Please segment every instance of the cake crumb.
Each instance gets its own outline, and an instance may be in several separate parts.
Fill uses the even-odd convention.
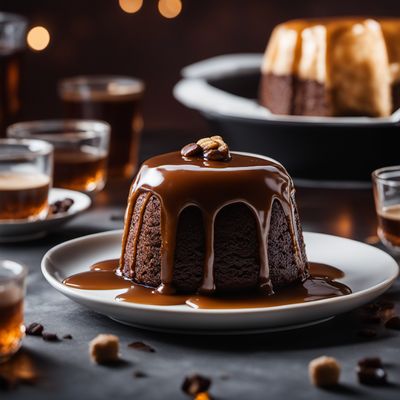
[[[334,357],[323,356],[312,360],[309,364],[309,376],[312,383],[313,384],[318,387],[328,387],[337,385],[339,381],[340,373],[341,368],[339,363]]]
[[[119,339],[117,336],[109,334],[98,334],[89,344],[89,353],[91,358],[94,363],[101,364],[108,364],[117,362],[119,359]]]

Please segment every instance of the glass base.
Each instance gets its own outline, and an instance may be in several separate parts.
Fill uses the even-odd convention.
[[[18,346],[14,348],[11,352],[5,354],[1,354],[0,352],[0,364],[4,363],[10,360],[19,350],[21,348],[22,340],[21,340],[18,345]]]
[[[396,256],[400,256],[400,247],[398,246],[393,245],[390,241],[388,241],[380,229],[378,229],[377,234],[379,238],[382,243],[389,251],[392,255]]]

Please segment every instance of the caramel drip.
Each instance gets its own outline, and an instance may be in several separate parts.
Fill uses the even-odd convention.
[[[204,265],[203,282],[200,289],[203,292],[212,292],[215,290],[214,271],[214,234],[214,229],[215,219],[216,215],[209,215],[205,214],[204,217],[204,226],[206,227],[205,248],[205,253],[206,255]]]
[[[136,201],[140,193],[147,192],[145,200],[140,207],[135,236],[133,262],[130,268],[135,269],[137,242],[142,226],[144,211],[148,200],[153,194],[159,198],[161,206],[161,284],[157,290],[163,294],[174,294],[173,282],[174,263],[177,229],[180,214],[187,206],[196,206],[202,211],[205,234],[205,254],[201,292],[211,292],[215,291],[214,272],[214,226],[218,212],[224,207],[233,203],[242,203],[248,206],[254,213],[258,231],[260,268],[259,273],[259,288],[270,294],[272,290],[269,273],[268,254],[268,239],[273,202],[278,201],[281,205],[287,220],[292,241],[296,263],[305,276],[306,261],[302,259],[301,247],[299,243],[300,235],[297,228],[293,202],[294,188],[292,180],[282,165],[275,161],[266,157],[249,155],[244,153],[232,153],[232,159],[226,162],[210,161],[193,158],[182,159],[181,155],[177,152],[155,157],[144,163],[131,188],[125,222],[120,270],[123,270],[127,240]]]

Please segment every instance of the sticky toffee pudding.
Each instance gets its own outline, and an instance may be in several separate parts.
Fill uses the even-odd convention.
[[[65,279],[63,283],[74,288],[103,290],[112,289],[127,289],[115,297],[117,301],[159,305],[171,305],[186,304],[194,308],[240,308],[267,307],[311,301],[348,294],[351,289],[334,280],[343,276],[341,271],[333,267],[307,262],[302,232],[294,196],[295,191],[292,179],[282,165],[270,158],[244,153],[231,152],[220,136],[213,136],[184,147],[181,152],[170,153],[151,158],[144,163],[131,187],[125,219],[121,258],[93,264],[90,270]]]

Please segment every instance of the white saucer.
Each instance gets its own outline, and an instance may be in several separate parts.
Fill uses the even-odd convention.
[[[49,283],[60,292],[75,301],[93,310],[125,324],[157,331],[204,334],[238,334],[291,329],[312,324],[358,307],[374,299],[388,289],[398,275],[398,266],[394,259],[386,253],[366,244],[343,238],[317,233],[305,233],[305,241],[309,260],[332,265],[341,269],[346,274],[340,281],[350,287],[353,293],[345,296],[305,303],[266,308],[236,309],[194,309],[185,305],[173,306],[158,306],[116,302],[114,297],[124,290],[80,290],[63,285],[62,280],[70,275],[88,270],[91,264],[106,259],[119,258],[122,231],[111,231],[78,238],[59,245],[47,252],[42,261],[42,272]]]
[[[92,202],[89,196],[80,192],[66,189],[52,188],[49,193],[49,204],[53,203],[58,200],[62,200],[66,198],[71,198],[74,202],[70,209],[66,212],[52,215],[48,215],[46,219],[34,221],[20,221],[0,222],[0,243],[22,241],[42,237],[48,232],[57,228],[69,221],[80,213],[89,208]]]

